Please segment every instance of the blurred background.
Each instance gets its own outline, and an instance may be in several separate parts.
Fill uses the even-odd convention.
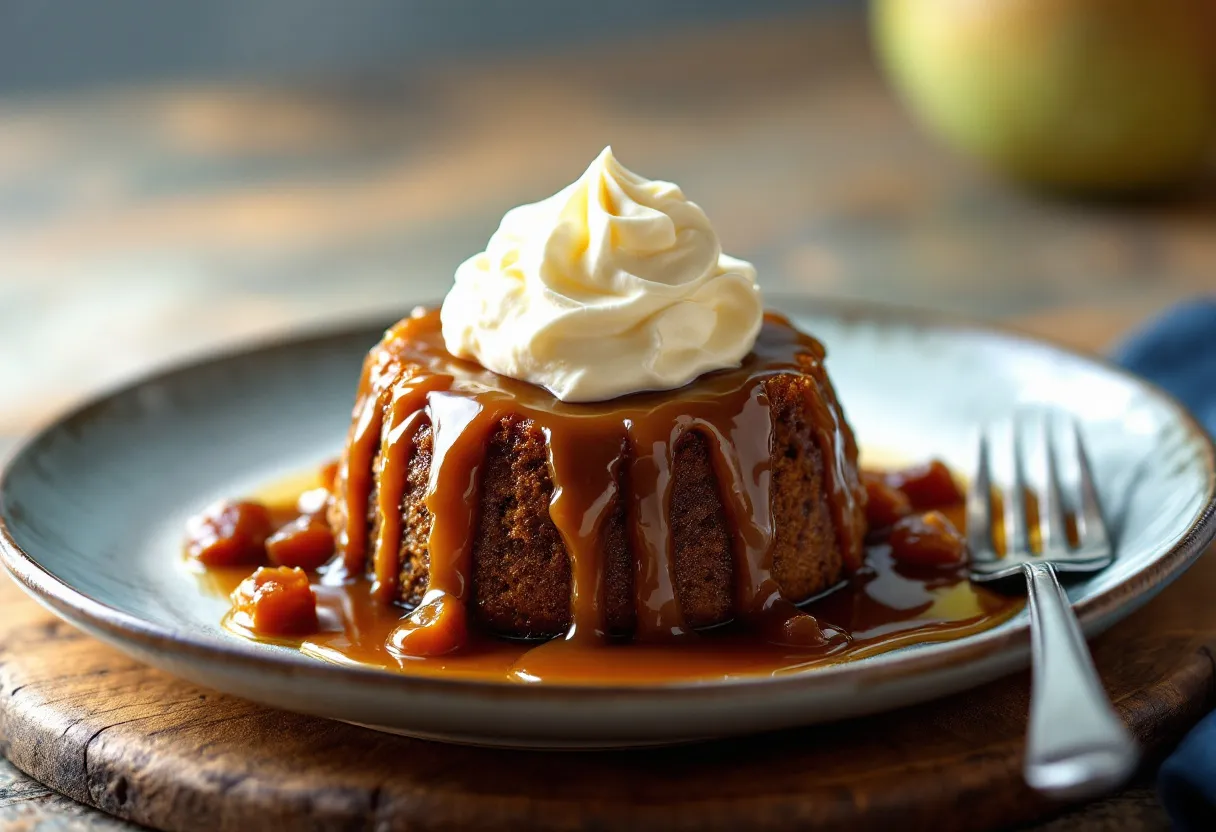
[[[756,261],[764,288],[917,305],[1001,320],[1085,349],[1102,350],[1123,332],[1180,298],[1216,292],[1216,201],[1211,152],[1216,93],[1216,0],[881,0],[872,5],[844,0],[619,0],[610,4],[396,0],[211,0],[204,2],[0,0],[0,391],[0,437],[9,441],[86,394],[214,346],[373,315],[388,319],[417,301],[442,297],[458,262],[481,249],[505,208],[546,196],[578,175],[609,142],[625,164],[650,177],[672,179],[706,209],[730,253]]]

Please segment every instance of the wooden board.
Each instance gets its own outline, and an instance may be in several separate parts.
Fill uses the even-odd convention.
[[[150,826],[171,830],[534,828],[538,829],[793,829],[931,829],[937,832],[990,828],[1042,817],[1056,810],[1022,785],[1019,770],[1029,682],[1023,674],[941,702],[840,724],[678,748],[630,752],[518,752],[449,746],[391,736],[334,722],[277,711],[196,687],[129,660],[56,619],[5,580],[0,587],[0,751],[21,769],[76,800]],[[1216,607],[1210,603],[1216,556],[1210,552],[1180,581],[1094,644],[1096,660],[1112,698],[1153,761],[1216,702]]]

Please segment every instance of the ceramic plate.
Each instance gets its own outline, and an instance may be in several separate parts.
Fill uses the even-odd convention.
[[[594,746],[660,743],[765,730],[881,711],[975,686],[1028,665],[1026,613],[976,637],[912,648],[794,675],[655,687],[559,687],[422,678],[325,663],[285,648],[247,642],[220,629],[225,600],[203,595],[178,557],[186,516],[215,499],[247,493],[335,456],[343,441],[361,360],[384,326],[368,326],[235,353],[165,373],[92,402],[39,433],[13,457],[0,484],[0,537],[5,565],[25,588],[60,616],[142,660],[205,686],[286,708],[423,737],[487,744],[542,746]],[[830,371],[862,445],[913,460],[937,455],[964,472],[971,466],[975,425],[1005,416],[1016,407],[1047,405],[1071,412],[1083,426],[1119,549],[1115,565],[1069,590],[1087,634],[1096,634],[1136,609],[1185,569],[1213,537],[1216,478],[1212,443],[1187,413],[1165,394],[1107,365],[1042,343],[925,313],[794,297],[768,299],[828,345]]]

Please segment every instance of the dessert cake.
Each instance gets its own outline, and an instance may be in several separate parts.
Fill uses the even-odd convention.
[[[579,179],[548,199],[509,210],[484,250],[461,264],[441,309],[418,309],[391,328],[366,356],[345,447],[317,484],[286,509],[252,501],[218,503],[191,521],[186,549],[193,562],[236,579],[226,626],[251,638],[282,640],[334,661],[517,681],[719,678],[743,671],[773,673],[921,640],[945,639],[993,625],[1013,609],[967,583],[962,498],[949,471],[939,463],[887,474],[859,474],[857,445],[827,373],[823,345],[763,306],[752,264],[725,255],[705,213],[673,184],[634,175],[606,148]],[[637,649],[598,650],[610,642],[641,642]]]
[[[797,603],[824,591],[860,565],[865,526],[856,444],[823,368],[823,347],[775,314],[766,316],[754,348],[737,369],[714,372],[676,390],[637,394],[600,403],[566,404],[532,384],[500,376],[447,352],[436,312],[421,311],[392,328],[367,358],[349,439],[340,461],[330,517],[345,567],[351,573],[371,572],[380,600],[414,609],[435,591],[466,603],[475,621],[503,636],[544,639],[575,631],[652,638],[725,623],[738,616],[758,614],[778,597]]]

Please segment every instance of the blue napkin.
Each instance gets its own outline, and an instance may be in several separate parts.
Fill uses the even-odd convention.
[[[1212,434],[1216,436],[1216,294],[1173,307],[1123,343],[1115,351],[1113,358],[1125,368],[1143,376],[1168,391],[1184,403]]]
[[[1182,401],[1212,434],[1216,436],[1216,295],[1175,306],[1118,347],[1114,359],[1126,368],[1156,383]],[[1216,712],[1200,722],[1161,766],[1158,777],[1158,793],[1176,828],[1184,832],[1216,830]]]

